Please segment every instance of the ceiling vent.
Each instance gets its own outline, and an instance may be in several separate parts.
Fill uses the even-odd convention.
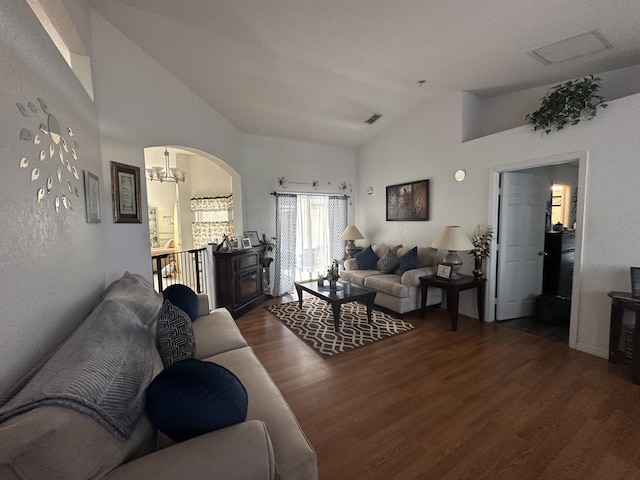
[[[546,65],[559,63],[577,58],[611,49],[612,45],[605,39],[599,31],[595,30],[590,32],[575,36],[540,48],[527,53]]]
[[[382,117],[382,114],[374,113],[373,115],[366,120],[364,122],[370,125],[374,123]]]

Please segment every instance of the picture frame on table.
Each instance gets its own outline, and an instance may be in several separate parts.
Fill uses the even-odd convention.
[[[437,278],[449,280],[450,279],[451,271],[451,267],[447,265],[441,264],[439,265],[438,266],[436,276]]]
[[[252,243],[250,238],[248,237],[243,237],[241,241],[242,243],[242,248],[245,249],[252,248]]]
[[[429,221],[429,179],[388,186],[386,188],[386,221]]]
[[[140,168],[111,161],[112,200],[114,223],[142,223],[141,208]]]
[[[101,223],[100,208],[99,181],[99,177],[85,169],[84,174],[85,204],[86,210],[86,219],[87,223]]]
[[[260,246],[260,242],[259,238],[258,233],[257,231],[245,231],[245,236],[249,238],[251,246],[256,247]]]

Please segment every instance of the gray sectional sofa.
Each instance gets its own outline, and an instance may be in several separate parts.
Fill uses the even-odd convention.
[[[227,480],[270,479],[312,480],[318,478],[316,454],[282,395],[241,334],[227,309],[210,310],[206,296],[198,296],[200,315],[193,323],[196,358],[223,366],[239,379],[248,394],[247,420],[177,443],[158,432],[144,410],[145,387],[164,368],[155,343],[154,322],[164,300],[144,278],[138,275],[126,274],[108,287],[90,314],[66,341],[13,392],[0,392],[4,397],[0,403],[0,477],[4,480],[161,479],[223,479]],[[121,389],[135,386],[130,398],[121,399]],[[130,381],[130,371],[141,372],[142,382]],[[124,415],[124,423],[113,419],[113,409]],[[80,393],[87,381],[91,383],[88,393]],[[106,359],[108,369],[94,366]],[[113,396],[113,383],[117,391]]]
[[[377,305],[401,314],[419,309],[421,298],[419,277],[424,276],[435,275],[437,268],[436,251],[429,247],[417,247],[417,260],[415,267],[403,272],[398,267],[389,273],[381,272],[379,263],[371,268],[361,269],[357,258],[350,258],[344,261],[344,269],[340,274],[341,280],[368,287],[377,291],[374,303]],[[379,244],[371,244],[371,248],[376,255],[379,261],[392,254],[399,259],[414,247],[395,246]],[[430,289],[427,300],[427,306],[441,304],[442,296],[440,289]]]

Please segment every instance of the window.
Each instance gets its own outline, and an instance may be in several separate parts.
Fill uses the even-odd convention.
[[[318,273],[325,274],[333,260],[344,257],[344,242],[339,239],[347,223],[347,196],[277,194],[276,199],[276,242],[275,275],[273,285],[275,295],[292,292],[294,288],[294,281],[301,281],[317,277]]]

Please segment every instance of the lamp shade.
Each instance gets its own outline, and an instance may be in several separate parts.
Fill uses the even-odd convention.
[[[345,230],[343,232],[340,237],[340,240],[358,240],[363,239],[365,238],[357,228],[356,226],[347,226]]]
[[[431,247],[435,249],[444,249],[452,251],[467,251],[471,250],[475,247],[468,238],[462,231],[460,226],[445,226],[436,239],[432,242]]]

